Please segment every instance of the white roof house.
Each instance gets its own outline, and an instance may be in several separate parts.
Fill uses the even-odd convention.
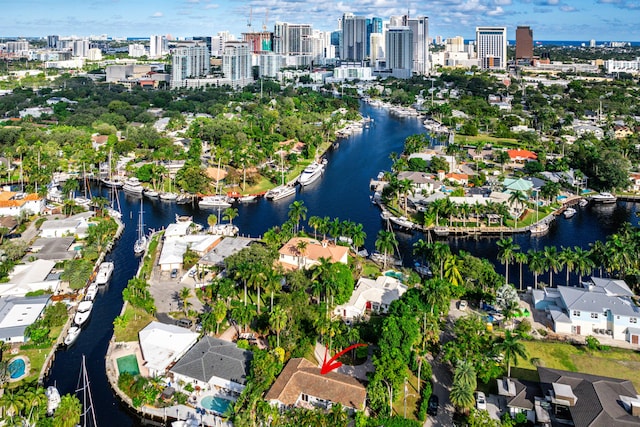
[[[63,219],[50,219],[44,222],[40,228],[40,237],[50,238],[76,235],[81,239],[86,237],[89,226],[89,220],[93,214],[93,212],[87,212],[87,213],[75,215],[71,217]]]
[[[633,294],[624,281],[598,278],[593,278],[588,282],[583,283],[583,288],[562,286],[533,291],[535,309],[545,310],[553,323],[554,331],[562,333],[581,335],[607,336],[614,339],[627,341],[635,345],[640,345],[640,330],[638,322],[640,318],[640,308],[632,301]]]
[[[0,340],[9,343],[22,343],[26,341],[25,332],[26,328],[35,322],[49,302],[49,295],[35,297],[20,297],[12,296],[0,298]]]
[[[364,278],[360,278],[354,291],[350,299],[347,303],[337,306],[334,310],[334,314],[341,317],[346,320],[350,321],[363,315],[367,309],[380,313],[386,313],[391,303],[401,297],[407,290],[407,286],[402,284],[399,280],[393,277],[385,276],[380,276],[375,280]]]
[[[152,321],[143,329],[139,333],[139,338],[140,346],[145,363],[145,367],[149,369],[150,376],[155,376],[164,374],[167,368],[185,354],[198,340],[199,334],[178,326],[165,324],[156,321]]]
[[[58,276],[51,276],[51,272],[55,266],[55,261],[45,260],[35,260],[37,261],[17,265],[9,275],[9,282],[0,284],[0,296],[23,296],[30,292],[41,290],[54,292],[58,290],[60,283]]]
[[[189,248],[202,256],[211,250],[217,243],[221,237],[216,235],[183,235],[181,236],[176,236],[165,239],[158,263],[163,271],[169,271],[175,268],[181,268],[185,252]]]

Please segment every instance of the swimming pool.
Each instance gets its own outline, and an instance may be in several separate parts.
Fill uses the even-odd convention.
[[[8,364],[7,368],[11,379],[14,380],[25,376],[26,372],[26,365],[25,361],[22,357],[18,357],[13,360]]]
[[[233,402],[227,399],[215,396],[205,396],[200,402],[201,406],[207,410],[212,411],[218,414],[222,415],[226,412],[228,408]]]
[[[127,372],[135,376],[140,373],[138,364],[136,356],[133,354],[124,356],[117,359],[117,363],[118,369],[120,375]]]

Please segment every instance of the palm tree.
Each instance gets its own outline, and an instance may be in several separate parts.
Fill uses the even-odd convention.
[[[444,278],[448,280],[453,286],[459,286],[462,284],[463,280],[462,276],[460,272],[463,266],[463,260],[457,255],[449,255],[446,259],[444,263]]]
[[[517,363],[518,357],[525,359],[528,357],[526,349],[524,345],[521,341],[521,337],[517,334],[512,334],[510,330],[505,331],[505,336],[503,340],[495,345],[498,351],[503,354],[507,367],[507,377],[510,377],[511,362]]]
[[[24,407],[23,397],[19,391],[13,390],[5,390],[4,394],[0,399],[0,404],[4,409],[4,415],[12,418],[18,416]]]
[[[248,285],[257,290],[257,314],[260,315],[261,313],[260,307],[261,305],[261,289],[266,280],[266,274],[267,268],[266,268],[260,264],[254,264],[251,264],[250,273],[247,282]]]
[[[594,266],[593,260],[589,256],[589,251],[582,249],[581,247],[575,246],[574,249],[575,259],[576,257],[575,269],[579,276],[578,284],[580,285],[582,282],[582,277],[587,274],[593,270]]]
[[[281,346],[280,345],[280,332],[285,328],[288,318],[287,314],[282,307],[276,305],[271,313],[269,317],[269,321],[272,329],[276,332],[277,338],[277,347]]]
[[[214,214],[210,214],[207,218],[207,222],[210,228],[210,231],[214,229],[213,228],[217,223],[217,216]]]
[[[422,259],[422,263],[426,265],[426,259],[430,249],[429,244],[422,239],[420,239],[414,243],[413,244],[413,254],[417,256]]]
[[[225,318],[227,314],[227,308],[226,304],[224,300],[217,300],[213,306],[212,311],[214,318],[216,322],[216,336],[219,332],[219,327],[222,322]]]
[[[562,247],[559,256],[559,261],[565,266],[566,272],[566,278],[565,285],[569,287],[569,276],[575,267],[577,261],[575,252],[569,247],[566,248]]]
[[[442,279],[444,276],[444,263],[451,253],[450,248],[446,243],[440,242],[434,242],[430,244],[431,258],[433,261],[439,263],[440,267],[440,278]]]
[[[378,251],[384,253],[383,269],[386,269],[387,256],[391,252],[392,254],[397,243],[395,235],[392,231],[379,230],[377,239],[375,242],[375,246]]]
[[[357,253],[360,247],[364,244],[366,237],[366,233],[363,229],[363,224],[356,224],[351,231],[351,235],[352,243]]]
[[[516,209],[515,220],[514,228],[517,228],[517,224],[519,216],[522,215],[520,211],[528,199],[528,197],[526,193],[520,190],[514,190],[510,195],[508,199],[509,204],[513,206],[514,204]]]
[[[236,208],[228,207],[230,208],[226,208],[223,214],[223,218],[224,220],[228,220],[231,224],[233,223],[233,219],[237,217],[238,215],[238,209]]]
[[[458,384],[467,386],[473,390],[475,390],[477,386],[477,377],[476,372],[474,366],[472,362],[467,360],[461,360],[457,365],[455,369],[453,380],[454,384]]]
[[[547,268],[549,272],[549,286],[552,287],[553,285],[553,274],[558,272],[560,270],[561,266],[560,260],[558,258],[558,252],[556,246],[544,247],[544,258],[546,270]]]
[[[534,286],[537,290],[538,286],[538,276],[545,271],[545,263],[544,254],[545,253],[531,249],[527,253],[529,270],[533,273],[534,277]]]
[[[498,254],[498,259],[504,264],[505,268],[505,284],[509,284],[509,266],[510,262],[514,259],[515,252],[519,250],[520,246],[516,243],[515,243],[511,237],[507,237],[509,238],[504,238],[497,241],[497,246],[500,248]]]
[[[454,383],[451,389],[450,394],[450,399],[454,406],[462,412],[465,413],[469,411],[474,406],[475,402],[474,393],[474,389],[462,384],[458,384]]]
[[[412,181],[408,179],[403,179],[398,181],[398,191],[403,194],[403,209],[405,216],[407,213],[407,198],[408,193],[410,193],[412,189]]]
[[[295,232],[297,235],[299,228],[300,220],[306,220],[307,209],[303,201],[296,200],[290,204],[289,208],[288,217],[290,219],[296,223]]]
[[[311,216],[308,221],[308,225],[314,229],[314,238],[318,239],[317,238],[317,234],[318,228],[320,228],[322,220],[322,218],[318,216]]]
[[[299,256],[298,263],[298,268],[304,268],[305,264],[305,259],[306,251],[308,244],[308,240],[304,240],[300,239],[297,243],[295,248]]]
[[[517,301],[512,300],[508,300],[502,310],[502,313],[504,317],[505,321],[505,325],[508,324],[513,325],[511,321],[515,317],[516,313],[519,309],[519,306]]]
[[[191,289],[187,287],[183,287],[179,292],[179,299],[181,300],[183,308],[185,315],[186,316],[188,312],[188,308],[192,305],[191,304],[188,300],[190,299],[192,295],[191,293]]]
[[[76,396],[69,394],[62,396],[59,405],[55,412],[53,423],[53,427],[75,427],[80,421],[82,410],[82,404]]]
[[[518,263],[519,265],[519,278],[520,290],[524,289],[523,288],[523,264],[526,264],[528,261],[528,257],[526,253],[522,252],[516,252],[514,255],[514,261]]]
[[[248,261],[244,261],[237,265],[234,274],[234,278],[243,280],[244,292],[244,305],[247,306],[247,281],[251,275],[251,271],[252,265]]]
[[[430,308],[431,315],[434,315],[434,308],[438,307],[438,316],[440,316],[441,312],[440,308],[448,306],[451,294],[451,288],[447,282],[441,279],[432,279],[426,281],[423,288],[422,293],[426,303]]]

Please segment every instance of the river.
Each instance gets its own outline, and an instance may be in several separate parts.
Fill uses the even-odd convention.
[[[364,104],[361,113],[374,119],[372,127],[341,141],[338,149],[327,152],[328,164],[325,173],[317,182],[298,191],[296,196],[273,202],[261,199],[256,202],[238,206],[239,215],[233,222],[239,226],[241,234],[259,237],[272,226],[282,224],[287,218],[289,204],[294,200],[302,200],[308,209],[307,216],[327,216],[362,224],[367,235],[365,246],[369,251],[373,250],[378,231],[383,227],[378,208],[370,202],[369,181],[381,171],[391,169],[390,152],[401,153],[406,136],[424,132],[421,121],[414,118],[395,118],[386,111]],[[120,312],[123,302],[121,294],[129,279],[135,275],[140,261],[133,254],[138,214],[140,207],[139,199],[120,194],[125,232],[107,258],[115,262],[116,268],[110,285],[100,292],[95,304],[90,322],[71,348],[58,351],[46,385],[55,383],[62,393],[72,393],[76,388],[82,354],[86,355],[87,367],[98,424],[104,426],[133,426],[139,423],[116,400],[107,382],[104,357],[113,331],[112,322]],[[590,207],[578,209],[578,214],[571,219],[557,218],[546,236],[532,237],[527,234],[518,235],[514,238],[524,251],[530,248],[541,249],[548,245],[588,247],[589,243],[613,233],[625,220],[637,225],[636,204],[618,203],[615,207],[605,208]],[[196,222],[205,225],[208,215],[214,212],[190,206],[144,199],[144,220],[149,228],[160,229],[174,221],[176,214],[193,216]],[[449,238],[449,243],[453,252],[461,250],[495,261],[497,250],[495,239],[479,238]],[[424,236],[420,233],[397,233],[400,250],[406,265],[411,265],[412,244]],[[498,265],[497,270],[503,274],[503,267]],[[511,273],[514,279],[516,272],[515,267]],[[532,280],[529,274],[526,279],[530,284]]]

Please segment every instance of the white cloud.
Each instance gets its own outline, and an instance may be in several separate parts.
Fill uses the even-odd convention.
[[[154,13],[151,16],[151,17],[156,18],[162,17],[165,15],[162,12],[158,11]]]
[[[504,14],[504,10],[502,7],[498,6],[496,8],[487,12],[487,15],[490,16],[499,16]]]

